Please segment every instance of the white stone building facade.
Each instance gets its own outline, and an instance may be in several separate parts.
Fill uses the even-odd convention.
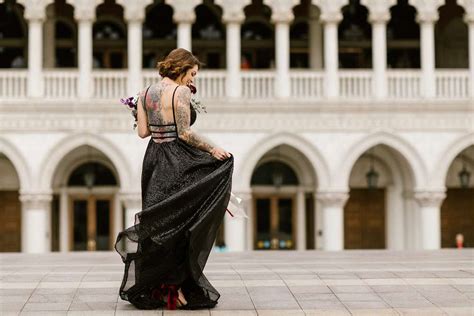
[[[309,0],[217,0],[213,1],[187,0],[65,0],[2,0],[0,14],[15,14],[26,35],[0,37],[1,59],[11,58],[11,66],[0,70],[0,206],[2,239],[0,251],[40,252],[86,250],[110,250],[118,232],[133,224],[134,214],[141,210],[141,163],[149,139],[140,139],[132,128],[132,117],[118,100],[160,80],[156,71],[147,68],[147,51],[178,47],[199,51],[207,66],[197,76],[198,91],[209,112],[199,115],[194,129],[234,154],[233,192],[243,198],[249,219],[225,217],[220,238],[230,251],[261,249],[336,250],[359,248],[414,249],[436,249],[455,245],[454,235],[462,233],[469,248],[474,242],[474,179],[468,175],[474,171],[474,1],[408,0]],[[397,23],[410,17],[414,11],[415,37],[397,38]],[[220,36],[212,26],[198,34],[195,26],[214,11],[219,18]],[[146,34],[157,33],[166,17],[174,27],[169,36],[155,40]],[[88,189],[82,179],[89,169],[95,174],[95,183]],[[368,187],[366,174],[374,169],[378,176],[376,187]],[[22,63],[4,52],[24,52],[24,70],[15,66]],[[57,65],[67,51],[74,67]],[[112,27],[101,29],[101,23],[116,23],[121,33]],[[66,36],[60,23],[71,26],[71,37]],[[254,67],[247,69],[242,56],[247,56]],[[0,33],[9,34],[8,24],[2,23]],[[107,30],[114,34],[110,40],[103,40]],[[154,5],[160,6],[155,20],[152,11]],[[413,67],[402,64],[418,60]]]

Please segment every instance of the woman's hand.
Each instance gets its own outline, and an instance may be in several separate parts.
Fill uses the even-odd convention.
[[[222,148],[214,147],[210,152],[211,155],[216,158],[220,160],[224,160],[228,158],[230,158],[231,154],[223,149]]]

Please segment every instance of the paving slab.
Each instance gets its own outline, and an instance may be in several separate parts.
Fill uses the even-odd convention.
[[[430,251],[351,250],[334,252],[314,251],[284,251],[266,252],[252,251],[236,253],[211,253],[204,272],[221,296],[216,308],[193,311],[182,310],[170,311],[165,308],[150,311],[139,310],[118,296],[123,270],[123,264],[116,252],[83,252],[36,254],[0,253],[0,315],[9,315],[177,315],[236,316],[321,315],[474,315],[474,249],[445,249]]]

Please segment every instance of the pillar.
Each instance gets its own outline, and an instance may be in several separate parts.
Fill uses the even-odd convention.
[[[309,64],[311,69],[323,69],[323,28],[319,18],[320,15],[316,7],[312,6],[310,8],[310,13],[308,22],[309,34]]]
[[[344,210],[343,208],[349,196],[347,192],[340,191],[340,192],[330,192],[318,191],[316,197],[322,206],[323,236],[323,250],[338,251],[344,249]]]
[[[138,93],[142,86],[142,28],[143,20],[138,17],[134,17],[133,19],[127,19],[128,27],[128,79],[128,94],[131,95]]]
[[[25,9],[25,18],[28,22],[28,74],[27,91],[28,97],[38,98],[43,96],[44,92],[43,64],[43,23],[45,14],[43,7],[43,11],[38,10],[28,15],[29,9],[27,6]]]
[[[275,43],[276,69],[275,92],[277,97],[286,98],[290,96],[290,88],[289,63],[290,57],[289,26],[294,17],[291,11],[290,11],[285,14],[273,14],[272,19],[275,24]]]
[[[423,93],[424,98],[434,98],[436,95],[435,61],[434,24],[438,18],[438,14],[436,10],[431,12],[419,13],[418,18],[418,22],[420,23],[421,49],[420,51],[421,55],[422,81]]]
[[[441,205],[446,196],[445,191],[421,191],[419,192],[415,192],[415,199],[419,205],[419,213],[421,236],[421,246],[423,250],[441,249],[441,233],[440,210]]]
[[[466,16],[465,20],[468,25],[468,35],[469,55],[469,61],[470,83],[469,87],[470,91],[470,98],[474,98],[474,13],[473,13],[466,15]]]
[[[307,250],[306,239],[306,206],[305,193],[303,189],[298,189],[296,200],[297,212],[296,216],[297,220],[297,224],[296,241],[297,250]]]
[[[62,187],[60,190],[60,207],[59,224],[60,222],[59,231],[59,244],[61,252],[66,252],[70,251],[69,245],[70,243],[69,236],[70,234],[69,229],[70,225],[69,224],[70,220],[69,215],[69,209],[68,196],[66,187]]]
[[[43,64],[45,68],[53,68],[56,66],[55,57],[56,50],[55,49],[55,18],[54,5],[51,5],[46,8],[46,20],[44,24],[44,30],[45,34],[43,43],[44,51],[44,57]]]
[[[21,223],[22,252],[29,253],[45,253],[51,251],[51,204],[52,196],[51,194],[37,193],[22,193],[20,196],[20,200],[22,204],[22,225]]]
[[[239,98],[241,95],[241,78],[240,69],[241,49],[240,30],[241,24],[243,20],[243,13],[242,18],[231,20],[229,19],[225,20],[226,26],[226,49],[227,71],[226,86],[227,96],[231,98]]]
[[[332,14],[322,14],[321,19],[324,23],[324,51],[325,73],[325,79],[326,87],[325,85],[326,97],[330,99],[338,97],[339,93],[338,63],[338,24],[342,19],[342,15],[339,11]]]

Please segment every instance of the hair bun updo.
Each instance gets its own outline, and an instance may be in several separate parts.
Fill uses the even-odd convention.
[[[167,77],[173,80],[175,80],[180,76],[185,73],[196,65],[201,68],[203,64],[192,53],[185,49],[181,48],[176,48],[169,53],[163,60],[157,63],[158,70],[161,77]]]

